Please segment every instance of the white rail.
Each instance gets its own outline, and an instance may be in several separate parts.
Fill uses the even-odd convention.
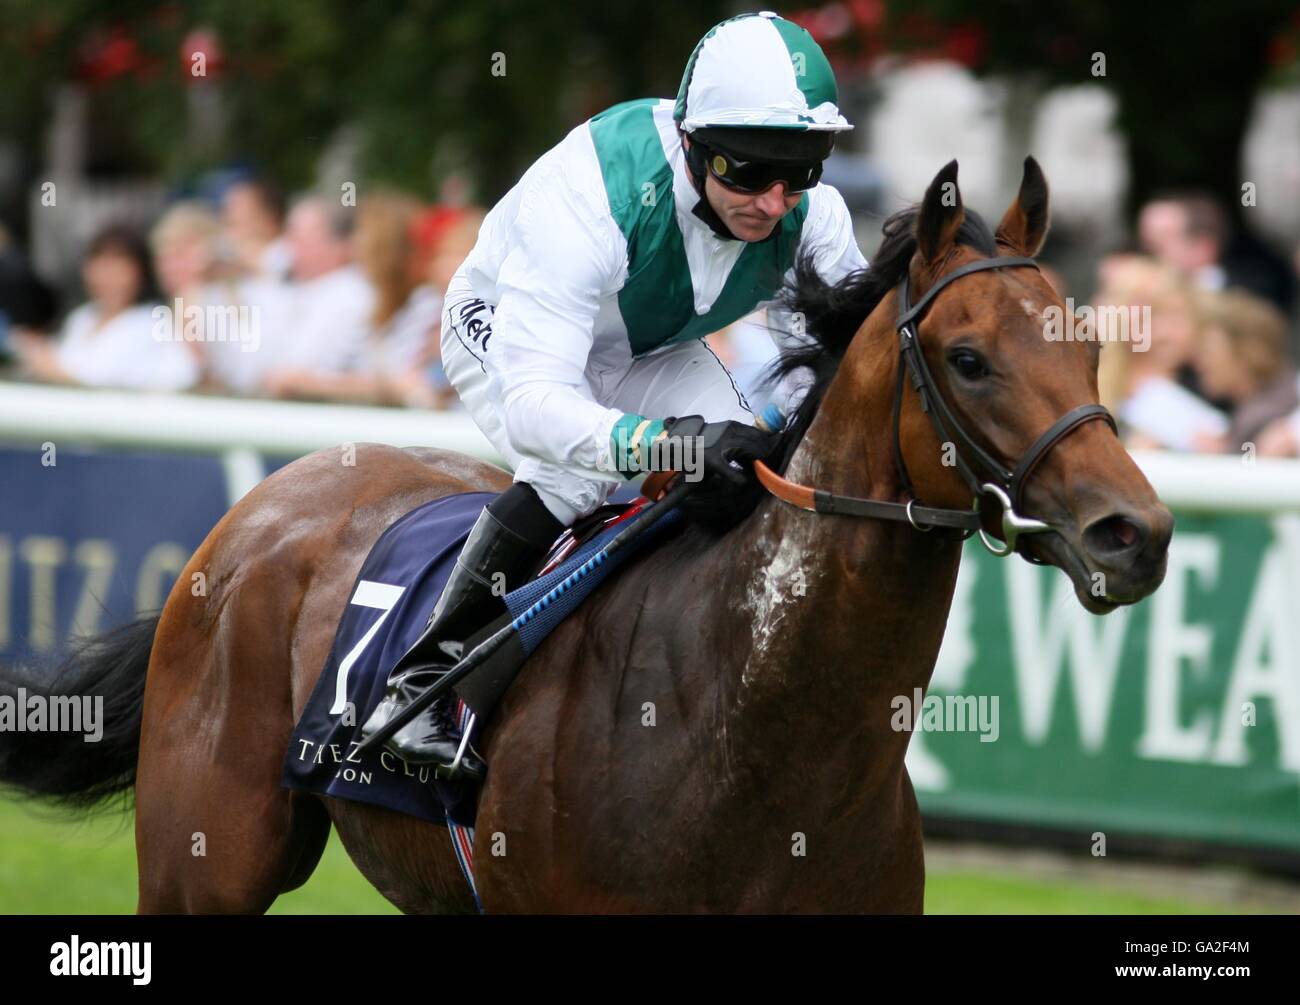
[[[295,456],[344,443],[378,442],[397,446],[432,445],[490,459],[495,453],[466,413],[328,405],[196,396],[39,387],[4,382],[0,387],[0,441],[31,443],[50,441],[94,445],[148,447],[172,450],[216,452],[237,448],[270,454]]]
[[[1134,451],[1132,456],[1166,504],[1176,509],[1225,513],[1271,513],[1300,510],[1300,460],[1261,459],[1249,462],[1239,455],[1193,455],[1164,452]]]
[[[426,445],[459,451],[500,463],[493,448],[465,413],[264,401],[259,400],[42,387],[0,382],[0,442],[37,445],[47,443],[220,453],[232,478],[232,498],[237,498],[261,477],[260,455],[294,456],[345,443],[377,442],[398,446]],[[1300,512],[1300,460],[1261,460],[1249,464],[1239,456],[1186,455],[1160,452],[1134,452],[1134,458],[1167,504],[1183,510],[1244,513]]]
[[[198,396],[44,387],[0,382],[0,443],[141,448],[219,454],[226,470],[229,502],[233,504],[265,476],[264,456],[296,456],[346,443],[376,442],[396,446],[433,446],[457,451],[501,463],[490,444],[465,413],[269,401]]]

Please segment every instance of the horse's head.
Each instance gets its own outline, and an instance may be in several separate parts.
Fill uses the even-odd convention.
[[[1074,317],[1042,273],[1029,263],[952,275],[972,263],[994,259],[1031,259],[1041,247],[1048,225],[1048,190],[1041,168],[1027,157],[1020,191],[989,242],[971,241],[958,186],[955,160],[936,175],[914,217],[915,248],[899,296],[922,306],[913,323],[923,360],[940,399],[928,415],[910,379],[901,398],[900,447],[918,499],[932,506],[969,507],[973,489],[980,489],[985,528],[999,539],[1021,518],[1027,532],[1012,538],[1017,553],[1058,566],[1069,575],[1082,606],[1099,614],[1148,596],[1163,579],[1174,520],[1119,441],[1105,412],[1082,407],[1098,403],[1097,369],[1100,342],[1073,336]]]

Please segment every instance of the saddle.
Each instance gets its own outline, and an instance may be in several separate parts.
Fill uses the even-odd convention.
[[[619,523],[634,516],[653,501],[662,498],[675,474],[673,471],[653,472],[643,482],[640,495],[635,496],[631,502],[607,503],[599,507],[586,517],[581,517],[557,538],[534,579],[542,579],[593,538]]]
[[[385,751],[357,753],[356,724],[364,720],[382,698],[389,670],[422,632],[429,611],[439,595],[471,526],[493,495],[486,493],[467,493],[428,502],[398,519],[379,537],[357,575],[325,665],[297,723],[284,763],[283,784],[290,788],[378,805],[427,820],[473,826],[477,787],[433,778],[429,767],[411,768]],[[537,577],[504,597],[509,612],[466,640],[466,652],[549,593],[563,593],[490,659],[454,687],[463,703],[456,713],[466,718],[471,710],[484,722],[526,659],[544,639],[618,563],[606,561],[578,587],[560,591],[557,585],[621,530],[619,526],[650,504],[644,498],[627,505],[605,505],[558,537]],[[666,515],[663,528],[670,527],[675,511]],[[648,532],[642,539],[648,545],[658,534]]]
[[[588,541],[608,527],[612,526],[630,515],[629,510],[639,510],[644,503],[633,502],[608,504],[601,506],[588,516],[580,518],[557,538],[533,579],[539,579],[551,571]]]

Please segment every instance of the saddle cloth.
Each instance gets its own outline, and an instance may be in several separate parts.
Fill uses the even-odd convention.
[[[495,497],[492,493],[464,493],[431,501],[405,514],[384,531],[367,556],[356,579],[323,670],[297,724],[284,762],[282,780],[285,787],[378,805],[433,822],[473,827],[478,786],[435,779],[431,766],[411,766],[386,750],[357,755],[358,731],[383,696],[389,671],[422,633],[467,536],[483,507]],[[615,536],[648,501],[641,499],[629,506],[606,507],[560,537],[538,577],[504,597],[509,612],[501,624],[536,605],[539,598],[565,594],[521,630],[520,657],[530,654],[543,639],[618,562],[604,562],[577,588],[562,591],[557,584]],[[655,538],[678,517],[672,510],[618,557]],[[462,725],[468,720],[468,708],[457,698],[455,712]]]

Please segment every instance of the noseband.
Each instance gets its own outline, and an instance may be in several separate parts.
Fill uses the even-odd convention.
[[[822,513],[908,521],[916,530],[928,532],[936,527],[965,530],[967,536],[978,531],[985,546],[995,555],[1006,556],[1014,552],[1019,535],[1055,530],[1049,523],[1023,516],[1018,512],[1025,483],[1047,453],[1073,430],[1094,419],[1105,420],[1117,433],[1115,420],[1101,404],[1083,404],[1069,411],[1042,433],[1013,469],[1006,467],[974,441],[945,401],[924,359],[916,326],[937,295],[952,282],[970,273],[994,269],[1038,266],[1031,257],[1002,257],[976,261],[957,268],[937,282],[915,305],[911,304],[909,276],[901,281],[897,324],[900,357],[892,409],[894,462],[909,502],[897,503],[838,495],[797,484],[777,475],[761,461],[754,463],[759,481],[774,495],[796,506]],[[901,449],[901,407],[905,374],[909,377],[941,443],[954,445],[954,465],[974,495],[969,511],[919,506]],[[1000,507],[1003,541],[1000,545],[983,529],[980,508],[983,499],[991,496]]]

